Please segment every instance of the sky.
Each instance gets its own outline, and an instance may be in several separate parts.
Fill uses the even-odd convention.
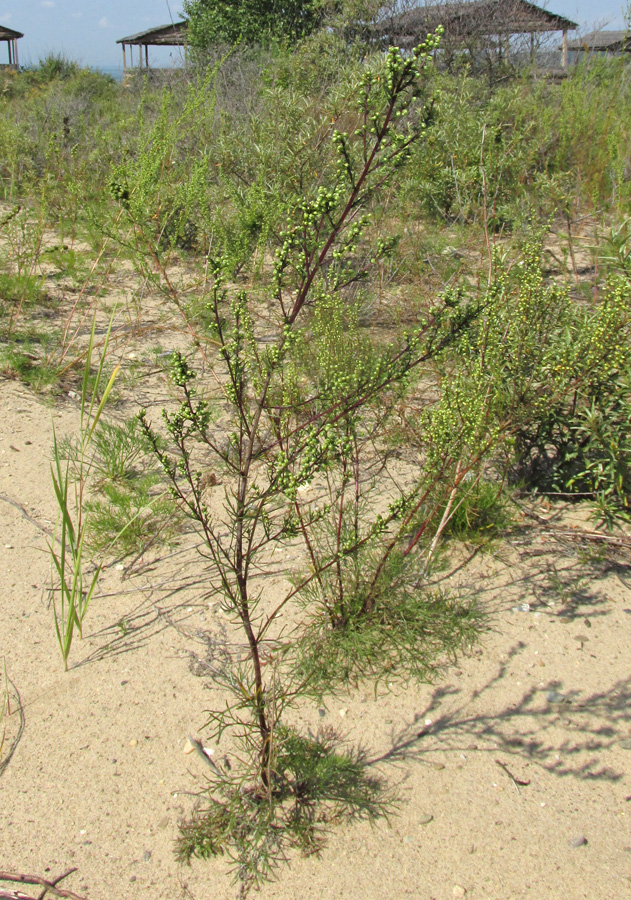
[[[18,42],[20,64],[31,64],[51,53],[62,53],[69,58],[93,67],[114,68],[122,66],[122,51],[116,39],[156,26],[180,19],[182,7],[181,0],[0,0],[0,23],[24,33],[25,37]],[[623,12],[626,7],[626,0],[539,0],[539,4],[578,23],[584,32],[596,27],[624,28]],[[151,48],[150,63],[166,66],[178,60],[181,53],[179,48]],[[6,62],[4,48],[0,46],[0,63]]]

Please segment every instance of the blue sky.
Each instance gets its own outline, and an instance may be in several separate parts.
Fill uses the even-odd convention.
[[[51,52],[60,52],[89,66],[114,67],[122,65],[122,51],[116,39],[180,18],[182,7],[181,0],[87,0],[0,0],[0,23],[25,34],[18,44],[19,59],[21,64],[34,62]],[[150,60],[168,66],[169,55],[180,53],[179,48],[161,48],[150,52]],[[0,48],[0,62],[5,62],[4,50]]]
[[[183,6],[180,0],[79,0],[0,0],[0,23],[25,33],[25,37],[18,42],[20,63],[32,63],[51,52],[60,52],[87,65],[105,67],[116,67],[122,64],[121,49],[116,43],[117,39],[179,18]],[[578,22],[585,31],[608,23],[610,28],[623,27],[623,10],[627,4],[623,0],[539,0],[542,6]],[[152,49],[150,53],[150,61],[165,66],[181,52],[176,48]],[[0,47],[0,62],[5,62],[4,50]]]

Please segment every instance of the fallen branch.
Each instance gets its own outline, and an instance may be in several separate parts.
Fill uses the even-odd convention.
[[[624,536],[607,535],[594,531],[584,531],[580,529],[574,529],[565,531],[557,530],[540,532],[542,535],[551,537],[558,540],[565,539],[584,540],[589,541],[606,543],[621,547],[631,548],[631,538]]]
[[[505,763],[498,759],[494,760],[498,766],[504,771],[511,780],[518,794],[520,793],[519,786],[527,786],[530,784],[530,780],[522,780],[513,775]]]
[[[36,885],[44,888],[43,892],[36,898],[32,898],[20,891],[13,891],[6,889],[0,888],[0,900],[42,900],[48,891],[58,897],[65,898],[69,900],[86,900],[86,899],[69,890],[67,890],[57,887],[58,883],[65,878],[76,871],[76,868],[71,868],[61,875],[51,881],[36,875],[22,874],[0,871],[0,882],[5,881],[23,884]]]
[[[45,534],[52,535],[53,533],[51,529],[41,525],[37,520],[32,517],[22,505],[5,494],[0,491],[0,500],[9,504],[19,511],[22,515],[26,519]]]

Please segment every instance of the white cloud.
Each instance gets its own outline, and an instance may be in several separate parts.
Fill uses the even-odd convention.
[[[9,12],[1,15],[0,16],[0,23],[4,24],[8,24],[11,20],[13,15]]]
[[[47,9],[54,8],[56,4],[51,0],[42,0],[41,5],[42,7]]]
[[[104,16],[99,20],[98,24],[99,28],[104,29],[108,28],[109,27],[109,23],[108,18]]]

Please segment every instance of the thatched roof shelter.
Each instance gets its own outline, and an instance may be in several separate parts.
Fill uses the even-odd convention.
[[[127,68],[126,48],[129,47],[130,53],[130,67],[133,67],[133,46],[139,46],[139,67],[143,67],[143,47],[145,60],[144,65],[149,68],[148,50],[149,46],[184,46],[186,42],[186,37],[188,25],[187,21],[180,21],[175,23],[154,27],[130,36],[119,39],[117,43],[122,45],[123,57],[123,68]]]
[[[631,53],[631,33],[628,31],[601,30],[592,32],[569,42],[566,48],[570,51],[582,52],[606,52],[615,53],[627,51]]]
[[[565,17],[548,11],[526,0],[449,0],[445,2],[428,0],[424,4],[412,7],[401,13],[386,18],[375,27],[390,43],[407,48],[411,48],[421,42],[428,32],[434,31],[438,25],[442,25],[445,31],[444,41],[452,45],[465,45],[472,38],[509,38],[514,35],[535,34],[560,31],[564,34],[564,46],[567,42],[567,32],[576,29],[579,25]],[[568,62],[564,52],[564,65]]]
[[[24,34],[18,31],[9,28],[5,26],[0,26],[0,42],[6,42],[8,50],[8,67],[18,69],[19,67],[17,43],[18,39],[22,38]]]

